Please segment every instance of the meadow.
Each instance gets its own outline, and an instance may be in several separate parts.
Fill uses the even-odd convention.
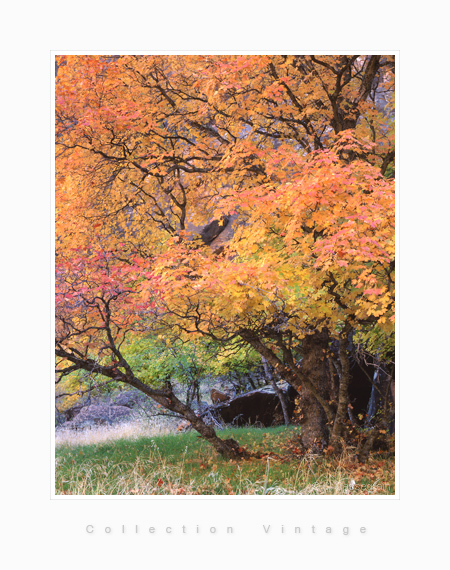
[[[96,429],[70,433],[58,432],[55,442],[55,495],[268,495],[393,495],[395,491],[395,465],[393,452],[373,453],[365,464],[359,464],[354,457],[354,450],[348,449],[340,456],[302,456],[297,446],[299,427],[256,428],[252,427],[225,429],[219,433],[222,438],[233,437],[244,447],[259,456],[246,460],[237,461],[220,458],[208,443],[199,438],[196,432],[174,433],[168,429],[128,424],[114,429]]]

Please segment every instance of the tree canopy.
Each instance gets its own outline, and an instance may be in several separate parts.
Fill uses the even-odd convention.
[[[335,437],[342,437],[343,411],[347,406],[344,348],[341,355],[340,392],[335,399],[308,368],[307,347],[311,340],[325,334],[323,346],[325,360],[333,339],[342,345],[351,330],[380,339],[381,345],[391,342],[394,324],[395,225],[394,180],[394,57],[373,55],[305,56],[157,56],[61,56],[57,58],[56,101],[56,346],[58,378],[79,368],[137,386],[168,407],[176,400],[170,387],[151,387],[137,378],[123,350],[133,338],[158,334],[183,340],[198,337],[233,346],[249,345],[275,366],[291,385],[308,393],[326,417]],[[201,228],[214,219],[223,224],[232,219],[232,234],[221,247],[205,245],[199,236]]]

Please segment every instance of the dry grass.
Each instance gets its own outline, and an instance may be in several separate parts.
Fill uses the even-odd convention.
[[[156,420],[151,421],[145,420],[135,420],[110,426],[100,426],[90,429],[75,430],[71,429],[55,429],[55,447],[58,448],[62,446],[70,447],[96,445],[112,442],[124,439],[134,441],[144,437],[151,437],[160,436],[173,433],[174,429],[170,423]]]
[[[65,440],[61,438],[56,450],[56,494],[65,495],[302,495],[392,495],[394,491],[394,457],[373,456],[365,466],[359,466],[349,452],[339,458],[309,457],[267,457],[242,461],[226,460],[217,456],[212,448],[193,433],[179,434],[157,434],[158,426],[146,426],[145,436],[130,425],[112,430],[92,430],[91,434],[75,434]],[[290,434],[285,428],[260,429],[242,428],[221,436],[232,436],[249,449],[258,449],[260,445],[279,453]]]

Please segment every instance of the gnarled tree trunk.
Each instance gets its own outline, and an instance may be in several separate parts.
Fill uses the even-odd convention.
[[[183,416],[202,437],[211,444],[218,453],[224,457],[237,459],[251,456],[250,454],[233,439],[229,439],[223,440],[218,437],[213,427],[205,424],[203,420],[195,414],[193,410],[178,399],[173,392],[170,382],[166,383],[165,394],[161,397],[155,394],[155,391],[149,388],[132,375],[127,378],[128,383],[146,393],[153,399],[168,409]]]
[[[302,427],[301,436],[301,442],[306,450],[321,451],[329,444],[329,428],[327,424],[327,416],[322,405],[318,400],[316,395],[306,388],[302,387],[299,400],[300,422]],[[302,373],[314,386],[316,391],[320,396],[322,400],[328,400],[330,396],[330,390],[326,356],[329,338],[327,331],[320,331],[303,338],[302,349],[303,356],[301,368]]]
[[[319,331],[305,337],[302,342],[303,361],[300,369],[295,363],[289,349],[285,348],[285,356],[288,360],[287,365],[282,362],[273,351],[262,342],[255,333],[243,329],[240,334],[242,338],[264,357],[267,361],[283,379],[289,383],[299,392],[300,422],[302,427],[301,438],[301,443],[306,450],[321,451],[328,445],[329,437],[329,428],[327,424],[332,424],[334,420],[334,413],[328,402],[330,398],[330,383],[327,371],[326,355],[328,351],[329,336],[327,330]]]
[[[337,450],[342,450],[342,443],[348,421],[349,394],[350,374],[350,364],[347,350],[349,327],[346,327],[342,333],[339,346],[340,378],[337,402],[337,407],[336,414],[332,430],[331,441],[332,446]]]

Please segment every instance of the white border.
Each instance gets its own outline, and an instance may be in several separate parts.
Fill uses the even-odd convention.
[[[356,563],[367,569],[398,566],[439,567],[445,559],[446,530],[439,517],[445,495],[448,384],[445,380],[447,339],[438,322],[445,322],[447,215],[446,167],[448,162],[445,140],[448,120],[445,94],[447,85],[445,4],[432,0],[425,5],[382,0],[375,5],[352,1],[343,4],[325,0],[318,5],[233,1],[212,6],[210,2],[172,2],[165,5],[136,2],[100,4],[79,0],[76,4],[26,3],[5,6],[2,68],[3,152],[2,193],[4,270],[1,283],[4,314],[3,329],[2,419],[3,433],[1,482],[4,493],[1,526],[4,559],[14,560],[15,568],[33,567],[40,558],[50,570],[106,567],[111,570],[138,565],[195,568],[204,562],[222,570],[252,564],[266,569],[283,564],[343,568]],[[402,185],[396,201],[401,252],[398,290],[400,379],[401,457],[401,498],[395,501],[265,501],[245,502],[217,501],[51,501],[49,491],[51,447],[49,437],[49,398],[52,364],[49,360],[47,325],[51,331],[53,316],[49,317],[50,258],[52,223],[50,211],[49,124],[49,54],[89,46],[95,53],[116,51],[114,47],[139,53],[138,48],[158,48],[161,53],[189,52],[229,53],[234,52],[262,53],[276,51],[306,53],[306,47],[317,53],[357,51],[383,53],[400,51],[401,61],[401,124],[401,149],[396,159]],[[200,535],[172,536],[86,535],[84,524],[102,525],[233,524],[240,531],[232,537]],[[259,531],[262,523],[367,527],[366,536],[264,535]]]

